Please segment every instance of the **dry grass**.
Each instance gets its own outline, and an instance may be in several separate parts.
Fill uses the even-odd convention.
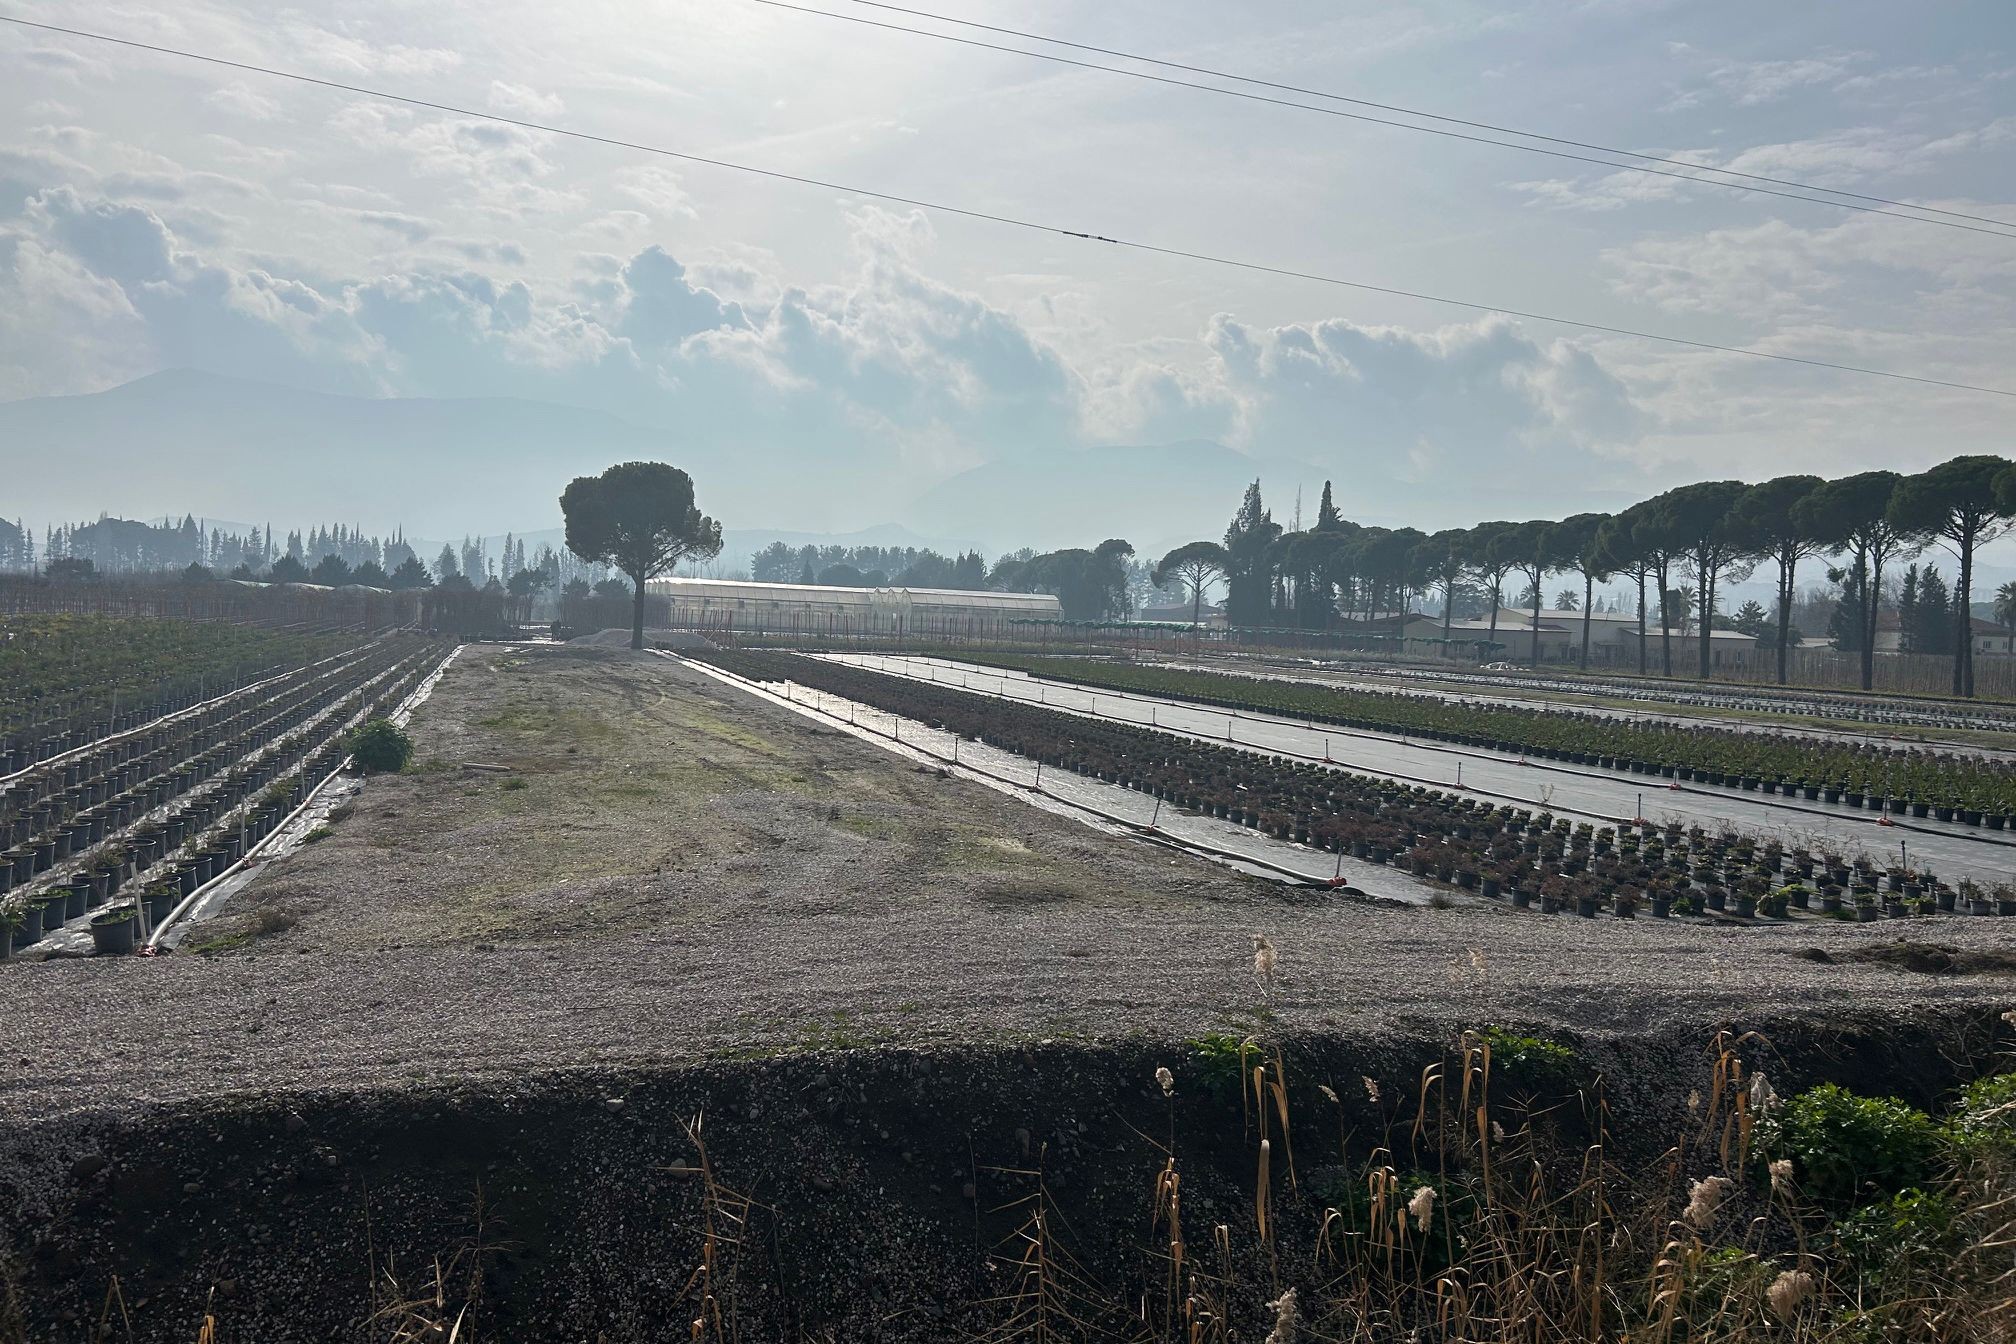
[[[1550,1344],[1617,1339],[1640,1344],[1745,1344],[1789,1340],[1818,1344],[1862,1344],[1866,1341],[1987,1344],[2016,1338],[2016,1174],[2006,1146],[1954,1157],[1938,1191],[1952,1211],[1948,1241],[1923,1248],[1900,1223],[1876,1262],[1850,1251],[1836,1212],[1802,1201],[1783,1166],[1765,1167],[1753,1145],[1768,1085],[1747,1074],[1735,1038],[1717,1036],[1708,1078],[1683,1132],[1652,1169],[1625,1170],[1609,1158],[1608,1109],[1599,1086],[1581,1097],[1593,1139],[1579,1156],[1558,1152],[1543,1135],[1544,1119],[1494,1103],[1489,1040],[1468,1036],[1451,1058],[1424,1071],[1411,1113],[1391,1114],[1385,1146],[1330,1170],[1312,1264],[1291,1275],[1275,1252],[1282,1214],[1276,1201],[1293,1183],[1271,1173],[1267,1099],[1286,1093],[1279,1055],[1254,1071],[1246,1100],[1257,1165],[1250,1235],[1265,1251],[1233,1272],[1232,1228],[1213,1228],[1214,1257],[1193,1257],[1182,1221],[1179,1161],[1169,1154],[1156,1178],[1148,1244],[1162,1266],[1160,1301],[1145,1296],[1133,1339],[1188,1344],[1233,1344],[1264,1302],[1273,1340],[1343,1341],[1458,1340],[1489,1344]]]

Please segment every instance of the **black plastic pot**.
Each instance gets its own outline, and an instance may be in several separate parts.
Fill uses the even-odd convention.
[[[43,935],[43,917],[42,908],[38,905],[29,905],[22,909],[20,922],[15,926],[9,941],[16,947],[25,947],[39,941]]]
[[[131,953],[135,948],[138,929],[137,909],[127,904],[93,917],[90,925],[96,953],[114,955]]]
[[[148,920],[151,926],[158,926],[174,909],[181,899],[181,893],[176,889],[148,891],[144,897]]]

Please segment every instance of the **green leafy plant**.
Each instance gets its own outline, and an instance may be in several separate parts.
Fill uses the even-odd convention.
[[[1845,1207],[1858,1203],[1870,1193],[1893,1194],[1928,1180],[1941,1151],[1939,1127],[1923,1112],[1893,1098],[1863,1096],[1830,1082],[1803,1092],[1788,1102],[1781,1113],[1761,1122],[1759,1150],[1768,1157],[1789,1157],[1793,1161],[1800,1191],[1815,1200]]]
[[[395,772],[404,769],[411,759],[413,750],[412,740],[404,730],[387,718],[374,717],[352,731],[346,744],[350,754],[360,767],[368,773]]]
[[[1247,1039],[1227,1032],[1210,1032],[1189,1041],[1189,1046],[1197,1058],[1197,1071],[1205,1088],[1221,1099],[1237,1096],[1244,1085],[1246,1062],[1253,1054],[1253,1047]]]
[[[2016,1071],[1979,1079],[1963,1088],[1960,1100],[1949,1117],[1948,1130],[1952,1142],[1962,1153],[1978,1158],[1997,1156],[2006,1161],[2016,1161]]]
[[[1478,1038],[1490,1046],[1493,1068],[1520,1080],[1532,1083],[1560,1083],[1570,1081],[1577,1072],[1580,1060],[1572,1049],[1557,1042],[1519,1033],[1501,1026],[1488,1026],[1477,1032]]]
[[[1910,1186],[1886,1198],[1846,1213],[1834,1224],[1834,1242],[1841,1259],[1878,1300],[1893,1296],[1892,1288],[1905,1292],[1929,1280],[1953,1253],[1959,1241],[1955,1210],[1948,1196]]]

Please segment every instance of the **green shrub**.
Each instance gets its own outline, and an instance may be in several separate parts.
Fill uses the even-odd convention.
[[[1227,1032],[1216,1031],[1207,1033],[1188,1042],[1196,1057],[1196,1067],[1204,1088],[1222,1101],[1239,1096],[1246,1084],[1246,1061],[1259,1059],[1258,1053],[1247,1039]]]
[[[1954,1206],[1946,1196],[1911,1187],[1846,1214],[1834,1224],[1834,1242],[1840,1257],[1877,1301],[1918,1290],[1945,1267],[1960,1243]]]
[[[1490,1049],[1493,1069],[1528,1083],[1567,1083],[1574,1078],[1579,1062],[1574,1050],[1557,1042],[1518,1033],[1500,1026],[1487,1026],[1476,1034]]]
[[[1799,1094],[1763,1126],[1761,1149],[1770,1156],[1792,1158],[1801,1192],[1818,1201],[1843,1206],[1855,1205],[1870,1193],[1895,1194],[1930,1178],[1940,1153],[1939,1127],[1924,1112],[1892,1098],[1862,1096],[1829,1082]]]
[[[413,746],[410,736],[388,718],[378,717],[367,721],[351,732],[348,741],[349,752],[358,765],[368,773],[395,772],[403,769],[411,759]]]
[[[1964,1152],[1976,1157],[1999,1155],[2007,1159],[2016,1159],[2016,1073],[2006,1073],[1976,1080],[1963,1089],[1961,1098],[1949,1118],[1949,1132],[1955,1145]]]

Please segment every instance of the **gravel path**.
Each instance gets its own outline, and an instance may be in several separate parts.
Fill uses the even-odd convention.
[[[1494,1021],[1604,1031],[1715,1023],[1761,1012],[1912,1011],[1928,1004],[2016,1003],[2016,982],[2004,974],[1932,975],[1850,960],[1899,938],[1893,925],[1747,930],[1542,917],[1500,909],[1405,909],[1301,894],[1079,825],[976,785],[942,777],[660,659],[611,651],[471,651],[415,719],[419,770],[370,782],[330,837],[277,864],[239,897],[244,912],[216,922],[211,955],[56,961],[9,969],[7,1068],[0,1075],[0,1115],[23,1122],[64,1112],[122,1111],[248,1092],[398,1088],[592,1066],[660,1065],[817,1047],[1140,1036],[1176,1038],[1259,1026],[1355,1033]],[[2007,955],[2012,941],[1999,921],[1954,919],[1909,930],[1962,951]],[[1279,948],[1279,976],[1265,987],[1251,973],[1256,932]]]

